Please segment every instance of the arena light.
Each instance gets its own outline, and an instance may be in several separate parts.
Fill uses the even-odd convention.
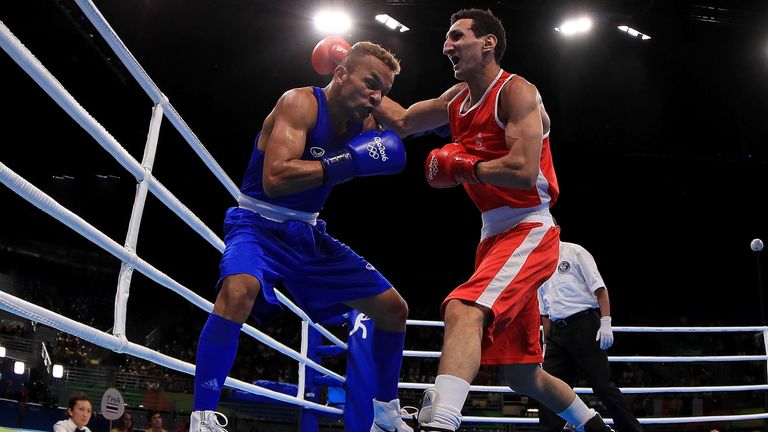
[[[54,364],[52,368],[52,376],[55,378],[62,378],[64,370],[62,365],[58,364]]]
[[[344,34],[348,32],[352,25],[351,17],[346,12],[340,11],[322,11],[315,15],[314,20],[316,28],[321,32],[325,34]]]
[[[0,358],[2,358],[6,357],[6,348],[4,347],[0,347]]]
[[[25,363],[21,361],[15,361],[14,366],[14,373],[18,375],[20,375],[24,374],[25,370]]]
[[[589,32],[591,30],[593,23],[591,18],[585,16],[581,17],[564,21],[559,27],[555,27],[555,30],[559,32],[565,36],[572,36]]]
[[[619,30],[628,34],[631,36],[636,37],[640,37],[642,41],[643,40],[647,40],[651,39],[651,36],[644,34],[633,28],[625,25],[618,26]]]
[[[379,14],[375,16],[375,20],[379,22],[389,28],[389,29],[401,32],[405,32],[409,30],[409,28],[394,18],[386,14]]]

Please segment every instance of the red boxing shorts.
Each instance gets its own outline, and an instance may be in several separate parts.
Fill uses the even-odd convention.
[[[539,328],[540,324],[537,295],[537,290],[555,271],[559,256],[559,228],[537,222],[524,222],[505,232],[487,238],[480,243],[476,251],[475,271],[469,280],[455,289],[442,303],[442,314],[449,300],[457,299],[475,303],[490,308],[492,315],[483,333],[481,365],[540,363],[542,359]]]

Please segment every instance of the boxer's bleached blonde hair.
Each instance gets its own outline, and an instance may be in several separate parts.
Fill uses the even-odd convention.
[[[369,41],[360,41],[362,42],[357,42],[351,47],[343,61],[342,65],[346,67],[351,68],[355,66],[357,60],[367,55],[370,55],[378,59],[388,66],[391,71],[396,75],[400,73],[400,61],[395,57],[393,53],[379,45]]]

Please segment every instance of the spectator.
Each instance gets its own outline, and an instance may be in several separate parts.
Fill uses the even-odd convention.
[[[159,411],[153,410],[148,412],[147,417],[149,424],[149,428],[146,429],[146,432],[169,432],[163,428],[163,420]]]
[[[92,432],[86,425],[90,420],[92,413],[92,405],[85,393],[78,393],[71,394],[68,402],[67,415],[67,419],[58,422],[53,425],[53,432]]]
[[[129,412],[124,412],[122,416],[118,419],[116,427],[111,430],[111,432],[134,432],[133,425],[133,421],[132,416]]]

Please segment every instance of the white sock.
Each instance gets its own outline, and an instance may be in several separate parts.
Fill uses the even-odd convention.
[[[577,395],[574,401],[568,408],[557,414],[562,418],[573,425],[578,427],[583,425],[595,415],[595,411],[587,407],[585,403]]]
[[[442,425],[449,425],[457,429],[461,423],[461,411],[468,395],[470,384],[461,378],[449,375],[439,375],[435,381],[435,388],[437,395],[436,403],[433,409],[435,422]]]

